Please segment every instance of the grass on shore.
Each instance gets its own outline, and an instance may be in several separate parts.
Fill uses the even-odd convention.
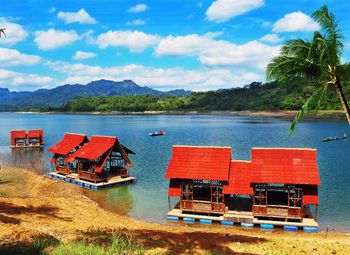
[[[12,254],[21,255],[35,255],[39,254],[58,255],[129,255],[140,255],[145,253],[145,248],[141,245],[136,243],[132,238],[128,237],[114,235],[110,238],[108,243],[103,242],[103,243],[90,242],[86,240],[78,240],[73,242],[65,243],[60,242],[56,239],[50,236],[37,236],[30,240],[4,244],[6,245],[0,245],[0,255],[8,255]]]
[[[110,241],[111,241],[109,245],[101,245],[93,243],[87,243],[83,241],[69,243],[67,244],[61,244],[56,247],[52,253],[52,254],[57,255],[63,255],[67,254],[76,255],[84,254],[99,255],[140,255],[145,253],[143,246],[134,242],[131,238],[124,238],[120,236],[113,236]]]

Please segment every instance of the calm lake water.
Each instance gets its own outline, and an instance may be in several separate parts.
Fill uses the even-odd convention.
[[[292,137],[288,137],[289,121],[267,117],[210,116],[204,115],[195,116],[133,115],[65,115],[25,114],[0,114],[0,157],[4,160],[15,160],[18,155],[12,154],[9,148],[9,134],[11,129],[30,129],[41,128],[45,130],[45,150],[60,140],[66,132],[86,133],[88,135],[116,135],[123,144],[136,152],[131,158],[135,165],[132,174],[138,178],[137,184],[99,191],[85,191],[88,196],[97,201],[103,206],[119,213],[127,214],[136,218],[156,222],[165,222],[165,216],[168,210],[167,191],[168,181],[163,178],[171,155],[171,149],[173,144],[229,146],[233,147],[233,159],[250,159],[250,153],[251,147],[308,147],[317,149],[319,171],[321,176],[319,218],[320,225],[324,227],[330,225],[333,229],[350,231],[350,141],[340,141],[325,143],[321,142],[322,138],[328,136],[342,136],[346,131],[350,134],[348,124],[344,121],[309,121],[301,123]],[[162,137],[149,137],[147,133],[164,129],[167,134]],[[44,152],[39,157],[43,157],[48,168],[50,153]],[[27,158],[33,156],[26,154]]]

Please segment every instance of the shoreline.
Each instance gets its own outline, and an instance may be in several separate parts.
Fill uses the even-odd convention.
[[[230,116],[253,117],[272,117],[284,119],[293,119],[298,111],[286,110],[275,110],[273,111],[155,111],[133,112],[126,112],[116,111],[100,112],[96,111],[88,112],[12,112],[19,114],[53,114],[82,115],[170,115],[185,115],[201,115],[224,116]],[[304,117],[304,120],[345,120],[345,113],[341,110],[321,110],[316,114],[309,114]],[[11,113],[10,111],[5,113]]]
[[[268,231],[262,231],[258,228],[250,229],[244,229],[237,227],[230,228],[215,224],[207,226],[198,224],[190,225],[182,222],[161,224],[146,222],[105,210],[92,200],[82,194],[81,188],[64,182],[55,180],[27,170],[9,167],[3,167],[1,171],[0,192],[0,204],[2,205],[0,213],[0,243],[22,240],[27,240],[29,236],[43,234],[51,236],[63,243],[72,241],[88,232],[109,233],[119,231],[130,233],[150,251],[155,251],[159,254],[189,254],[208,254],[208,252],[219,252],[219,254],[250,253],[259,254],[298,254],[302,253],[309,254],[316,250],[320,251],[320,254],[346,254],[350,249],[350,233],[318,232],[320,233],[286,232],[282,230]]]

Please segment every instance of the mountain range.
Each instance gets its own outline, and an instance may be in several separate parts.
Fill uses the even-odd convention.
[[[181,89],[173,90],[166,92],[159,91],[146,86],[140,86],[131,80],[118,81],[104,80],[99,80],[93,81],[85,85],[77,84],[72,85],[68,84],[51,89],[41,89],[30,92],[26,91],[18,92],[12,92],[6,88],[0,88],[0,108],[5,109],[13,109],[26,107],[30,108],[59,107],[65,105],[72,99],[80,97],[97,96],[128,95],[148,95],[146,94],[162,96],[172,95],[176,96],[187,95],[191,94],[191,91]]]

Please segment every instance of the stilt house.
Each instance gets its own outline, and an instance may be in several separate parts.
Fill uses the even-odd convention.
[[[89,142],[84,145],[65,160],[66,162],[71,163],[76,162],[78,166],[78,178],[84,180],[91,181],[95,183],[99,182],[106,181],[110,178],[117,176],[124,177],[129,177],[128,168],[134,167],[127,154],[135,154],[135,153],[120,143],[116,137],[108,136],[92,136]]]
[[[51,158],[51,162],[54,166],[55,172],[64,175],[66,175],[77,172],[77,165],[73,162],[74,163],[69,163],[64,160],[76,151],[89,140],[85,134],[78,134],[66,133],[61,141],[52,147],[47,150],[55,155]]]
[[[264,220],[302,222],[305,217],[317,220],[318,194],[318,186],[320,182],[317,165],[316,150],[312,149],[272,148],[252,148],[252,161],[231,160],[231,147],[208,147],[174,146],[171,159],[165,177],[170,179],[168,194],[170,207],[170,197],[176,197],[180,200],[176,207],[183,213],[210,215],[222,215],[226,218],[244,214],[248,220]],[[315,205],[314,216],[310,209],[310,205]],[[232,217],[233,221],[241,220]]]
[[[11,133],[11,148],[24,147],[26,146],[26,141],[27,137],[26,130],[12,130]]]
[[[42,130],[29,130],[27,136],[28,146],[31,147],[40,147],[44,145],[44,131]]]
[[[14,130],[12,131],[11,132],[11,148],[38,148],[43,147],[44,143],[44,131],[42,130],[29,130],[27,135],[26,130]]]

